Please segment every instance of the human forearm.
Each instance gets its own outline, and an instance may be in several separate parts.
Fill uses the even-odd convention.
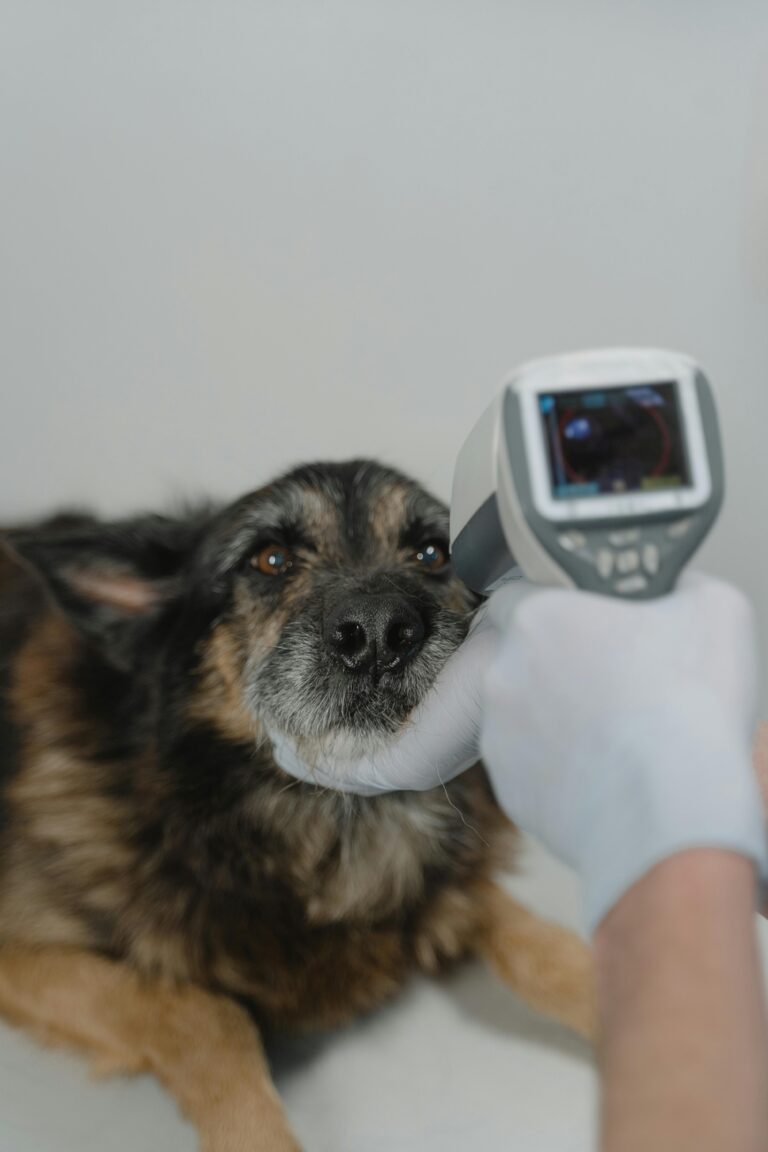
[[[754,925],[754,867],[744,856],[712,849],[685,851],[662,862],[629,890],[599,925],[595,938],[599,1010],[602,1033],[602,1152],[683,1152],[765,1152],[768,1143],[768,1043]]]
[[[753,747],[753,764],[758,780],[766,813],[768,813],[768,722],[762,721],[758,726]]]

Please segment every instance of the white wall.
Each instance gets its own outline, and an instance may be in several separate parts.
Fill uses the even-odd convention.
[[[768,571],[764,429],[768,423],[768,6],[764,0],[667,0],[620,4],[599,0],[235,0],[4,0],[0,14],[0,520],[74,501],[116,511],[161,503],[182,492],[236,494],[299,458],[371,453],[411,469],[446,494],[454,450],[507,367],[529,355],[610,342],[648,342],[689,350],[703,361],[720,387],[730,486],[729,508],[706,551],[706,565],[739,580],[760,602],[764,640],[768,641]]]

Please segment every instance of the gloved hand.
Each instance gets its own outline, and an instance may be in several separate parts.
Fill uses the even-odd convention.
[[[291,775],[320,785],[364,795],[404,789],[427,790],[445,783],[479,760],[482,680],[499,644],[500,634],[488,619],[485,605],[476,616],[465,641],[449,658],[424,701],[412,713],[402,734],[359,756],[351,755],[348,750],[340,753],[331,740],[324,755],[318,759],[316,751],[311,762],[303,758],[291,738],[277,731],[268,731],[277,763]]]
[[[735,589],[717,580],[688,574],[674,593],[654,601],[631,603],[571,590],[534,590],[521,601],[516,587],[503,588],[490,599],[488,618],[504,636],[485,676],[481,749],[498,800],[510,817],[580,872],[584,882],[588,925],[592,930],[623,892],[661,859],[687,847],[716,846],[747,855],[766,873],[766,844],[760,796],[750,757],[756,717],[756,628],[749,602]]]

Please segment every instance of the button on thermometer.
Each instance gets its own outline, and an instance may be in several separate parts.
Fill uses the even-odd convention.
[[[522,573],[532,582],[573,587],[634,599],[652,598],[671,590],[686,562],[705,537],[720,510],[724,489],[722,453],[715,405],[709,381],[694,361],[676,353],[647,349],[610,349],[566,355],[532,362],[519,369],[481,417],[460,452],[455,471],[451,509],[451,548],[456,572],[473,590],[485,594]]]

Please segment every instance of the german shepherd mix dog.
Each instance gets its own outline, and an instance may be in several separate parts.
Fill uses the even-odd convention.
[[[6,533],[0,574],[0,1012],[46,1039],[81,1049],[105,1070],[152,1070],[168,1085],[211,1152],[281,1152],[297,1148],[269,1078],[259,1033],[275,1030],[331,1028],[383,1003],[417,970],[435,975],[464,958],[482,954],[528,1003],[586,1034],[593,1026],[590,961],[583,943],[518,906],[494,884],[493,873],[510,863],[513,831],[496,807],[480,765],[440,790],[361,798],[293,780],[274,764],[264,724],[320,752],[352,739],[358,747],[399,730],[466,633],[476,601],[450,570],[446,508],[404,476],[369,461],[304,466],[228,506],[173,518],[150,516],[114,523],[74,515]]]

